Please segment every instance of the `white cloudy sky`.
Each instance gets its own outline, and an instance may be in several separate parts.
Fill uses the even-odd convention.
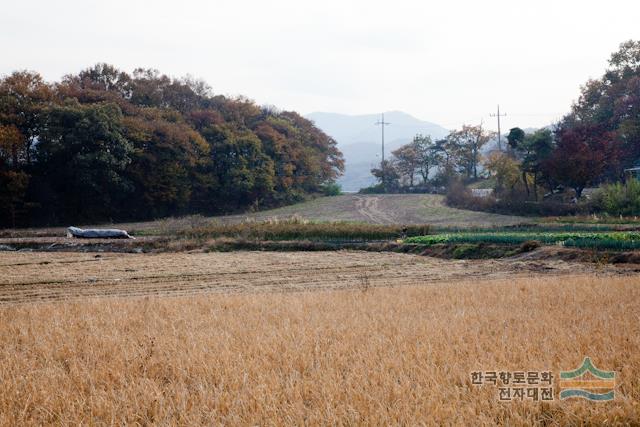
[[[640,1],[491,0],[397,1],[214,0],[96,1],[91,0],[3,1],[0,16],[0,75],[19,69],[39,70],[50,81],[98,62],[108,62],[130,72],[138,66],[156,68],[175,77],[190,74],[207,80],[217,93],[230,95],[243,94],[259,102],[305,113],[323,111],[358,114],[400,109],[420,118],[452,128],[464,123],[494,123],[488,116],[498,102],[507,113],[504,127],[544,125],[560,117],[578,96],[579,88],[588,78],[601,76],[609,56],[624,39],[640,39]]]

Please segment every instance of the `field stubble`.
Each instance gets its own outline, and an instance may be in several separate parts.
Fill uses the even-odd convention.
[[[533,274],[574,274],[580,272],[597,272],[626,273],[634,271],[637,266],[613,266],[548,260],[506,259],[484,260],[445,260],[409,254],[353,251],[315,252],[258,252],[241,251],[224,253],[176,253],[142,254],[46,252],[0,252],[0,303],[42,302],[101,296],[189,295],[202,293],[257,292],[276,292],[336,289],[351,289],[359,283],[365,273],[372,287],[408,285],[442,282],[456,282],[472,277],[479,279],[525,276]]]

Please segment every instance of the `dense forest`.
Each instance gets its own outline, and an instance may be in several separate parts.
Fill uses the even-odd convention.
[[[608,69],[602,77],[588,81],[582,88],[580,96],[566,116],[551,126],[528,133],[517,127],[509,131],[503,149],[484,150],[486,145],[496,135],[477,126],[465,126],[461,129],[452,131],[447,137],[434,141],[427,137],[419,135],[410,143],[393,152],[392,158],[371,171],[381,183],[369,191],[435,191],[453,188],[459,191],[463,186],[490,177],[495,197],[501,200],[507,211],[523,201],[517,208],[548,200],[580,202],[585,188],[602,186],[603,190],[599,195],[605,205],[616,205],[612,212],[640,213],[638,209],[625,209],[623,204],[640,206],[640,200],[632,200],[634,184],[625,190],[619,183],[626,181],[625,169],[640,165],[640,41],[627,41],[610,57]],[[459,194],[448,199],[460,206],[471,207],[477,202]],[[482,201],[483,206],[493,208],[490,201]]]
[[[60,82],[49,84],[36,72],[19,71],[0,79],[0,225],[61,224],[67,222],[81,223],[152,218],[190,213],[214,214],[294,202],[329,187],[344,169],[343,160],[335,141],[295,112],[281,112],[272,107],[260,107],[248,99],[214,96],[206,83],[190,78],[174,79],[153,70],[139,69],[129,74],[106,64],[99,64],[76,75],[65,76]]]

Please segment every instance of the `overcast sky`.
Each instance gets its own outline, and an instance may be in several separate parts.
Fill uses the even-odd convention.
[[[5,1],[0,14],[0,75],[19,69],[39,70],[48,80],[56,80],[66,73],[74,73],[97,62],[108,62],[129,72],[138,67],[151,67],[173,76],[191,75],[205,79],[218,94],[247,96],[258,102],[305,113],[320,111],[360,114],[399,110],[452,129],[463,123],[477,124],[482,118],[490,128],[495,120],[488,117],[499,102],[507,115],[503,127],[545,125],[563,116],[579,93],[580,85],[604,72],[609,56],[624,39],[640,39],[640,2],[626,0],[592,1],[533,0],[529,1],[398,1],[212,0],[98,1],[87,0]]]

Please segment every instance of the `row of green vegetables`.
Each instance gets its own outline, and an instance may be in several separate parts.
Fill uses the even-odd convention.
[[[584,232],[607,232],[640,231],[640,226],[629,224],[621,225],[599,224],[562,224],[526,223],[517,225],[494,227],[434,227],[433,231],[438,234],[455,233],[522,233],[526,232],[535,233]]]
[[[458,233],[445,233],[405,238],[405,243],[429,245],[451,243],[489,243],[494,244],[517,245],[529,241],[537,241],[543,244],[550,245],[556,244],[573,247],[604,249],[635,249],[640,248],[640,232],[604,232],[600,233],[594,232],[503,232],[473,233],[462,232]]]

